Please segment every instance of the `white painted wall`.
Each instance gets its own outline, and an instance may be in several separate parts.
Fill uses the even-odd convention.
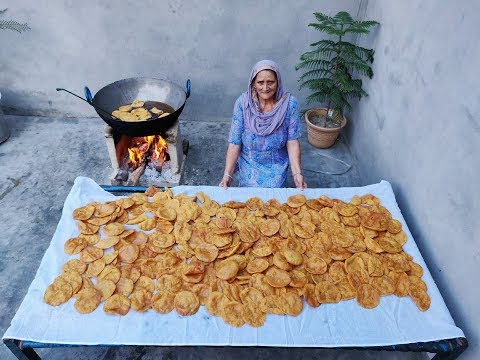
[[[376,49],[373,80],[365,80],[365,88],[370,96],[360,101],[353,112],[348,130],[352,151],[356,156],[366,184],[384,179],[391,182],[407,222],[457,324],[466,334],[470,347],[461,359],[480,359],[480,292],[477,281],[480,274],[480,191],[480,92],[478,84],[480,77],[480,40],[478,27],[479,1],[465,0],[457,2],[432,0],[410,0],[406,1],[368,1],[365,18],[379,21],[383,25],[360,42],[361,46]]]
[[[333,14],[343,9],[355,14],[358,10],[358,0],[331,1],[299,0],[294,2],[283,0],[249,0],[241,1],[219,0],[156,0],[119,1],[5,0],[0,7],[10,8],[5,17],[28,23],[33,30],[22,34],[6,31],[0,32],[1,53],[0,58],[0,90],[3,94],[2,103],[5,112],[68,115],[97,116],[94,110],[85,103],[63,92],[58,94],[54,89],[60,86],[83,95],[83,85],[88,85],[94,93],[104,86],[119,79],[141,76],[163,78],[183,85],[189,77],[192,82],[192,94],[182,114],[191,118],[206,117],[230,117],[235,99],[246,89],[250,70],[255,62],[266,57],[279,62],[285,86],[302,100],[307,96],[297,91],[299,75],[294,69],[300,54],[307,50],[310,43],[318,40],[319,33],[306,25],[314,20],[313,11],[322,11]]]

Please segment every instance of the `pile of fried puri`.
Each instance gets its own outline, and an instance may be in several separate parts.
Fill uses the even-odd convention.
[[[302,297],[309,306],[316,307],[323,303],[334,303],[355,298],[359,305],[368,309],[375,308],[383,295],[409,296],[422,312],[431,306],[426,285],[421,279],[424,270],[401,249],[407,238],[401,226],[374,195],[354,196],[348,203],[323,196],[307,200],[304,195],[292,195],[283,205],[274,199],[264,202],[258,197],[249,198],[246,202],[229,201],[221,205],[202,192],[192,196],[180,194],[174,196],[170,190],[151,187],[144,193],[138,193],[106,203],[93,202],[74,211],[73,218],[77,221],[79,235],[64,242],[64,252],[77,257],[64,264],[61,273],[45,291],[43,301],[55,307],[75,297],[74,308],[81,313],[91,313],[103,302],[104,313],[124,315],[131,309],[140,313],[152,309],[161,314],[174,311],[183,316],[194,315],[202,304],[209,314],[221,317],[229,325],[239,327],[246,324],[256,327],[264,325],[267,313],[297,316],[303,309]]]
[[[116,110],[112,112],[113,117],[122,121],[130,122],[145,121],[149,119],[156,118],[161,118],[171,114],[155,107],[154,107],[149,110],[143,107],[145,103],[139,100],[135,100],[130,104],[121,106]]]

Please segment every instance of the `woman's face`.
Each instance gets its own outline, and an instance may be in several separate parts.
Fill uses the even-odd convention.
[[[276,93],[278,85],[277,78],[275,72],[268,70],[263,70],[258,73],[254,79],[254,87],[258,94],[258,97],[263,100],[270,100]]]

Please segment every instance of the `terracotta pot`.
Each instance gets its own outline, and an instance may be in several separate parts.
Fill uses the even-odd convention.
[[[324,116],[327,112],[327,108],[318,108],[309,110],[305,114],[305,120],[307,124],[307,130],[308,142],[315,147],[320,148],[328,148],[332,146],[335,142],[341,130],[347,123],[347,120],[344,115],[340,127],[334,128],[326,128],[314,125],[310,122],[309,118],[313,116]]]

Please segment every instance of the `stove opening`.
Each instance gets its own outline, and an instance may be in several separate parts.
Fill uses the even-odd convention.
[[[188,149],[188,142],[182,141],[177,125],[177,127],[163,134],[138,137],[134,137],[123,134],[116,133],[112,128],[107,126],[105,133],[108,151],[109,151],[114,172],[111,181],[113,185],[170,186],[174,186],[179,185],[182,173],[184,160]]]
[[[167,159],[168,153],[167,145],[164,139],[159,135],[151,135],[153,136],[137,137],[132,137],[123,142],[128,145],[126,153],[122,148],[122,154],[120,158],[122,161],[126,161],[130,171],[134,171],[145,163],[148,168],[155,168],[160,171],[163,164]],[[124,135],[122,137],[128,137]]]

